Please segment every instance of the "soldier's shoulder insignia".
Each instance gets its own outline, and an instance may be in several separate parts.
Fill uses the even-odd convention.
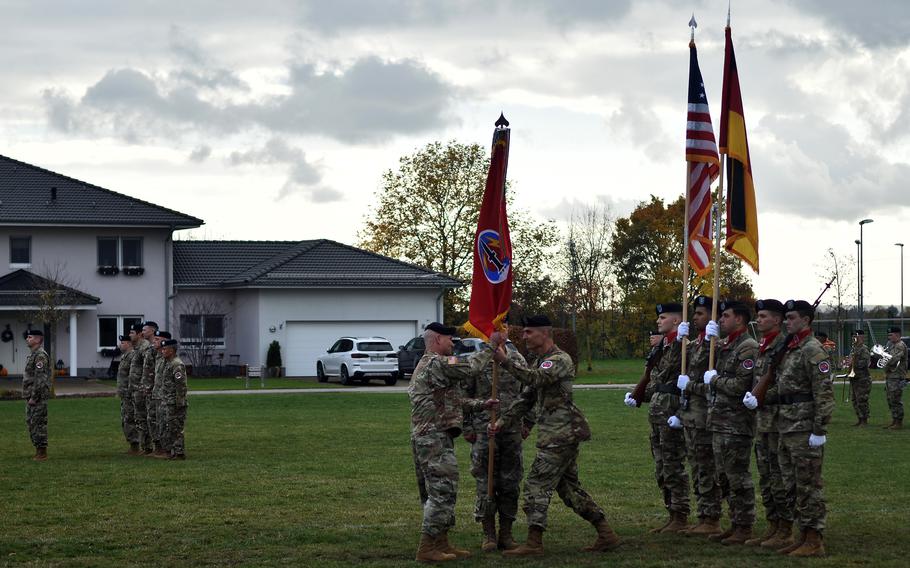
[[[543,369],[549,369],[553,367],[554,363],[554,362],[550,360],[546,360],[541,363],[540,368]]]
[[[459,362],[458,357],[453,355],[454,356],[448,356],[446,359],[447,364],[451,365],[455,365]]]
[[[745,369],[750,370],[754,368],[755,364],[754,360],[752,359],[745,359],[742,363],[742,367]]]
[[[174,377],[177,379],[181,379],[183,376],[181,372],[179,371],[178,371],[174,373]]]
[[[820,372],[825,374],[829,373],[831,369],[828,361],[823,361],[819,363],[818,364],[818,368]]]
[[[36,363],[36,368],[38,369],[42,369],[44,368],[44,364],[42,360],[39,359]]]

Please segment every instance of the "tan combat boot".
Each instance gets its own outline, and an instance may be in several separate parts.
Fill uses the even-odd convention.
[[[822,557],[826,555],[821,533],[814,529],[807,529],[805,541],[800,547],[790,552],[788,556],[795,557]]]
[[[688,536],[708,536],[721,534],[723,532],[721,528],[719,518],[705,517],[699,525],[689,530],[685,534]]]
[[[760,546],[764,541],[769,540],[773,538],[777,532],[780,524],[777,520],[772,520],[774,521],[769,521],[768,529],[764,535],[747,540],[744,544],[747,546]]]
[[[450,544],[448,538],[448,531],[443,531],[437,538],[437,549],[443,553],[455,555],[458,558],[467,558],[471,556],[470,551],[457,548]]]
[[[795,542],[792,533],[793,522],[789,521],[781,520],[778,525],[778,530],[774,536],[764,541],[760,545],[761,547],[773,550],[778,550],[790,546]]]
[[[500,516],[500,524],[497,542],[499,550],[511,550],[518,547],[518,545],[515,541],[512,534],[512,526],[513,522],[512,519],[506,519]]]
[[[903,420],[895,420],[891,426],[888,428],[891,430],[898,430],[902,429],[902,424]]]
[[[674,521],[674,513],[669,511],[669,516],[667,520],[661,526],[653,528],[649,530],[649,534],[656,534],[661,532]]]
[[[36,453],[32,460],[36,461],[46,461],[48,456],[47,455],[47,447],[42,447],[40,448],[36,448]]]
[[[544,554],[544,550],[542,542],[543,529],[537,526],[531,525],[528,530],[527,542],[511,550],[507,550],[503,552],[503,556],[540,556]]]
[[[671,514],[671,522],[660,531],[662,533],[677,533],[688,529],[689,527],[687,523],[688,518],[686,514],[678,512]]]
[[[492,516],[484,516],[481,521],[483,536],[482,544],[481,548],[483,552],[495,552],[498,548],[495,529],[495,517],[491,515]]]
[[[735,525],[733,533],[728,537],[720,541],[724,545],[741,545],[751,539],[753,535],[751,526],[743,525]]]
[[[448,554],[437,550],[436,543],[436,539],[425,533],[421,533],[421,538],[415,559],[417,562],[431,563],[448,561],[457,559],[454,554]]]
[[[800,530],[800,534],[799,537],[795,538],[792,544],[777,550],[779,554],[787,555],[801,546],[805,541],[807,537],[806,530]]]
[[[702,526],[705,521],[705,517],[699,516],[695,525],[691,525],[684,530],[678,532],[678,534],[688,535],[689,532],[698,528]]]
[[[130,443],[130,448],[127,453],[133,456],[140,455],[141,451],[140,447],[138,443]]]
[[[621,539],[613,530],[606,519],[602,519],[593,524],[597,532],[597,538],[592,545],[581,549],[586,552],[605,552],[614,549],[620,545]]]
[[[715,542],[719,542],[725,539],[731,537],[735,530],[735,525],[731,525],[728,529],[718,533],[708,535],[708,539]]]

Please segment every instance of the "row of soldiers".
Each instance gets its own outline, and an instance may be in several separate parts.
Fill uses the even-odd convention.
[[[117,377],[117,387],[121,405],[121,421],[123,433],[129,445],[128,454],[133,455],[145,455],[162,459],[185,460],[184,431],[187,409],[187,376],[184,364],[177,355],[178,342],[168,331],[160,330],[154,320],[131,325],[128,334],[119,336],[119,346],[121,353]]]
[[[907,374],[908,360],[907,347],[901,339],[901,328],[895,326],[888,329],[888,341],[884,351],[889,357],[882,368],[885,376],[886,397],[891,417],[891,423],[885,426],[884,429],[895,430],[902,429],[904,415],[902,399],[902,393],[907,384]],[[871,380],[870,369],[872,360],[870,351],[865,342],[865,332],[861,329],[854,332],[854,344],[845,364],[851,369],[847,375],[850,379],[852,405],[857,417],[856,427],[866,426],[870,415],[869,396],[871,392]]]

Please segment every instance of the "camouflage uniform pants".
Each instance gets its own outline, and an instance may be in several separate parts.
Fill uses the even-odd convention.
[[[479,521],[485,516],[493,516],[498,512],[501,519],[515,520],[517,514],[520,483],[523,476],[522,445],[521,432],[504,431],[497,434],[495,441],[493,497],[488,496],[489,439],[485,433],[479,433],[471,451],[471,472],[476,481],[476,498],[474,511],[475,519]]]
[[[718,479],[722,494],[726,499],[729,509],[731,522],[735,525],[751,527],[755,521],[755,501],[754,486],[749,469],[751,460],[752,436],[715,432],[713,436],[713,448]]]
[[[783,482],[778,456],[779,436],[778,432],[758,432],[754,447],[759,478],[759,483],[762,501],[765,511],[767,521],[793,521],[793,509],[788,506],[787,495]]]
[[[155,447],[159,448],[163,447],[163,441],[161,435],[162,430],[161,425],[161,416],[159,412],[161,403],[161,399],[155,395],[150,395],[147,400],[147,421],[149,429],[149,434]]]
[[[140,387],[132,387],[132,393],[133,411],[135,419],[135,427],[137,431],[138,440],[143,450],[149,450],[153,449],[151,435],[149,430],[147,405],[148,401],[148,396],[144,388]]]
[[[851,391],[851,397],[854,410],[858,419],[868,419],[870,413],[869,406],[869,399],[872,383],[869,377],[863,378],[855,378],[850,381]]]
[[[690,510],[689,495],[689,481],[685,466],[687,448],[684,434],[682,429],[673,429],[665,424],[651,424],[650,442],[652,455],[655,463],[655,475],[658,486],[662,493],[665,505],[669,511],[688,515]]]
[[[136,431],[135,419],[133,409],[133,404],[128,390],[117,391],[120,399],[121,425],[126,441],[131,444],[140,442],[137,429]]]
[[[713,451],[713,436],[711,432],[705,429],[693,427],[685,427],[684,432],[694,491],[696,499],[698,518],[721,518],[721,495],[715,472],[715,465]]]
[[[886,395],[892,419],[896,421],[902,421],[904,416],[904,412],[902,400],[901,401],[904,379],[886,379]]]
[[[433,538],[455,526],[455,512],[459,475],[453,439],[447,432],[436,432],[431,434],[412,437],[412,448],[417,476],[418,488],[423,506],[423,518],[421,531]]]
[[[187,411],[187,406],[170,403],[167,406],[167,415],[166,432],[163,442],[163,446],[172,456],[185,454],[184,439],[184,430]]]
[[[42,401],[33,406],[26,404],[26,422],[32,444],[37,448],[45,448],[48,446],[47,423],[48,419],[47,408],[47,401]]]
[[[157,412],[158,426],[158,430],[157,435],[161,445],[166,450],[170,450],[167,446],[168,412],[169,405],[166,400],[160,398],[157,400],[158,408]]]
[[[579,449],[577,443],[565,446],[546,448],[539,448],[524,484],[524,500],[523,509],[526,514],[529,526],[536,526],[546,530],[548,506],[554,489],[565,504],[585,520],[594,524],[605,517],[604,512],[582,487],[578,478],[577,460]]]
[[[779,457],[784,485],[787,491],[788,501],[792,504],[799,527],[804,530],[810,528],[820,531],[824,531],[826,520],[826,507],[823,490],[822,470],[824,447],[812,448],[808,445],[809,432],[780,434]]]

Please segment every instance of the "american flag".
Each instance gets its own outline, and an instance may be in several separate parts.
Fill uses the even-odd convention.
[[[712,222],[711,207],[712,203],[711,184],[719,175],[719,157],[702,77],[698,63],[696,47],[693,40],[690,44],[690,66],[686,142],[686,160],[690,162],[688,192],[689,203],[688,216],[688,260],[696,274],[703,275],[710,271],[712,247]]]

